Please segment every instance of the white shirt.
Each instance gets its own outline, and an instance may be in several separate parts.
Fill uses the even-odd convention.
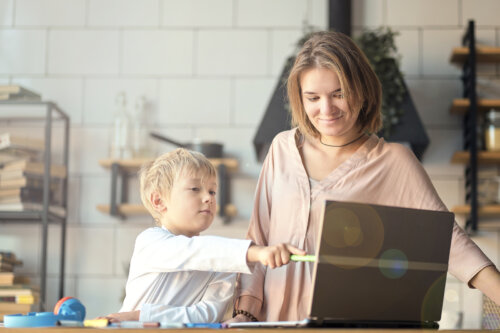
[[[246,253],[252,241],[226,238],[214,236],[196,236],[191,238],[181,235],[174,235],[164,228],[154,227],[145,230],[137,237],[130,265],[129,275],[126,287],[126,296],[120,312],[128,311],[141,310],[140,321],[179,322],[187,323],[191,322],[217,322],[221,320],[233,296],[236,273],[251,273],[246,260]]]

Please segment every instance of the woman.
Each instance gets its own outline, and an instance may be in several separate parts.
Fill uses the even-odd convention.
[[[314,253],[324,199],[348,201],[442,211],[447,210],[435,191],[428,176],[411,151],[399,144],[388,143],[374,135],[381,127],[381,85],[364,55],[349,37],[340,33],[320,32],[312,35],[300,51],[289,76],[287,86],[291,109],[293,129],[278,134],[273,141],[262,169],[256,192],[255,205],[247,236],[260,245],[288,242],[310,253]],[[292,263],[278,270],[256,269],[252,275],[241,275],[240,290],[236,301],[233,321],[259,321],[299,320],[306,317],[311,293],[312,265],[308,263]],[[500,305],[500,275],[493,264],[455,222],[448,271],[461,280],[481,290]]]

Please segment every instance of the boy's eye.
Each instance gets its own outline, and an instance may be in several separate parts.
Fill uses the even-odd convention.
[[[209,191],[210,195],[215,196],[216,195],[216,191]]]
[[[196,187],[192,187],[194,188],[191,188],[191,190],[196,192],[200,191],[200,188]]]

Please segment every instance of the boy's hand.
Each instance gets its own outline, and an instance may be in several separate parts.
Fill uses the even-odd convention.
[[[124,312],[110,314],[104,317],[98,317],[101,318],[105,318],[109,320],[110,322],[114,323],[122,321],[138,321],[140,316],[140,310],[134,310],[136,311]]]
[[[276,245],[270,246],[265,246],[251,245],[247,252],[247,262],[258,262],[271,268],[275,268],[289,263],[291,254],[305,255],[306,252],[293,246],[285,243],[281,243]]]

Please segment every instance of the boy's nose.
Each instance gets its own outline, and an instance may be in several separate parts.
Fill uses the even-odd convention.
[[[206,193],[203,198],[203,201],[209,203],[207,202],[211,202],[213,198],[213,197],[210,193]]]

